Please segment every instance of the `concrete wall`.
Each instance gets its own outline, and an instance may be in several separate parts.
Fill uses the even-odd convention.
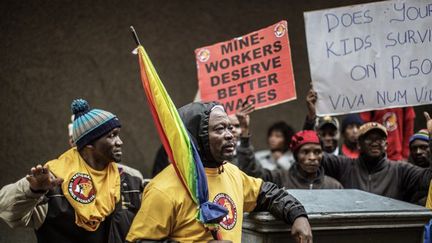
[[[308,1],[151,1],[140,0],[124,1],[85,1],[81,0],[43,1],[3,0],[0,4],[0,90],[1,168],[0,187],[24,176],[32,165],[55,158],[68,148],[66,124],[70,121],[70,104],[72,99],[80,97],[87,99],[92,107],[106,109],[118,115],[123,125],[122,134],[124,145],[124,161],[143,172],[144,176],[149,176],[154,156],[159,144],[140,82],[137,57],[130,53],[135,46],[128,27],[134,25],[139,35],[175,104],[179,107],[189,102],[194,98],[197,88],[196,70],[193,52],[195,48],[226,40],[270,25],[280,20],[288,20],[294,70],[296,81],[298,100],[271,108],[255,112],[252,116],[253,143],[259,148],[265,148],[265,135],[267,127],[275,121],[284,120],[300,130],[305,114],[304,97],[308,89],[310,79],[303,19],[304,11],[349,5],[369,1],[338,1],[334,0]],[[0,226],[0,242],[34,242],[31,231],[11,230],[2,222]]]

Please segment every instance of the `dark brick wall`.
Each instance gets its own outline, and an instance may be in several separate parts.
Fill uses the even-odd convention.
[[[135,46],[128,28],[133,24],[149,54],[175,104],[179,107],[193,100],[197,87],[194,53],[195,48],[226,40],[265,27],[283,19],[288,20],[298,100],[271,108],[255,112],[252,116],[253,141],[257,148],[264,148],[266,129],[272,123],[279,120],[285,120],[300,130],[305,115],[304,98],[308,88],[310,79],[303,19],[303,11],[335,7],[369,1],[311,1],[147,1],[143,0],[121,1],[44,1],[2,0],[0,4],[0,79],[1,83],[0,122],[1,170],[0,187],[24,176],[32,165],[55,158],[68,148],[66,124],[70,121],[70,104],[72,99],[79,97],[87,99],[91,106],[111,111],[119,116],[123,125],[122,134],[124,145],[124,161],[143,172],[144,176],[149,176],[153,159],[159,143],[140,83],[137,59],[131,52]],[[0,242],[34,242],[31,231],[11,230],[2,222],[0,226]]]

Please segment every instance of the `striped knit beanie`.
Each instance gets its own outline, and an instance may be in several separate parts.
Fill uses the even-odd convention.
[[[424,129],[422,129],[420,130],[416,133],[411,136],[409,140],[409,144],[411,145],[411,143],[415,140],[422,140],[428,142],[429,142],[429,135],[428,130]]]
[[[72,133],[72,138],[76,145],[78,150],[109,132],[113,129],[121,126],[118,118],[113,114],[107,111],[99,109],[90,109],[89,105],[86,100],[81,99],[77,99],[72,102],[71,107],[72,112],[75,117],[73,122]]]

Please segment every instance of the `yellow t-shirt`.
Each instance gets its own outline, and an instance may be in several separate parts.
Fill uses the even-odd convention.
[[[114,211],[116,203],[120,200],[120,177],[117,165],[113,162],[107,165],[105,169],[101,171],[95,170],[88,165],[81,156],[75,147],[73,147],[59,157],[58,159],[52,160],[46,163],[49,167],[50,171],[56,176],[64,180],[61,186],[64,195],[70,204],[74,208],[75,214],[75,222],[78,226],[83,228],[88,231],[96,231],[103,220]]]
[[[428,195],[425,207],[431,209],[432,209],[432,183],[430,183],[429,188]]]
[[[202,224],[195,219],[197,211],[197,207],[190,198],[177,176],[172,165],[170,165],[160,173],[149,183],[145,189],[141,207],[133,222],[127,237],[127,240],[132,242],[139,239],[149,239],[158,240],[168,238],[181,242],[206,242],[213,239],[209,231],[208,233]],[[230,211],[220,224],[220,233],[223,239],[235,242],[241,242],[241,235],[243,216],[243,212],[250,212],[255,208],[258,195],[262,184],[262,180],[248,176],[235,166],[229,163],[224,165],[224,171],[220,175],[217,168],[205,168],[208,182],[209,192],[209,201],[216,202],[226,207]]]

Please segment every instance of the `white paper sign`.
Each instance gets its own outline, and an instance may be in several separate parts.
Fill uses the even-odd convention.
[[[314,89],[318,92],[317,115],[333,115],[385,108],[419,105],[432,103],[432,0],[417,0],[415,1],[389,1],[309,12],[304,13],[310,69]]]

